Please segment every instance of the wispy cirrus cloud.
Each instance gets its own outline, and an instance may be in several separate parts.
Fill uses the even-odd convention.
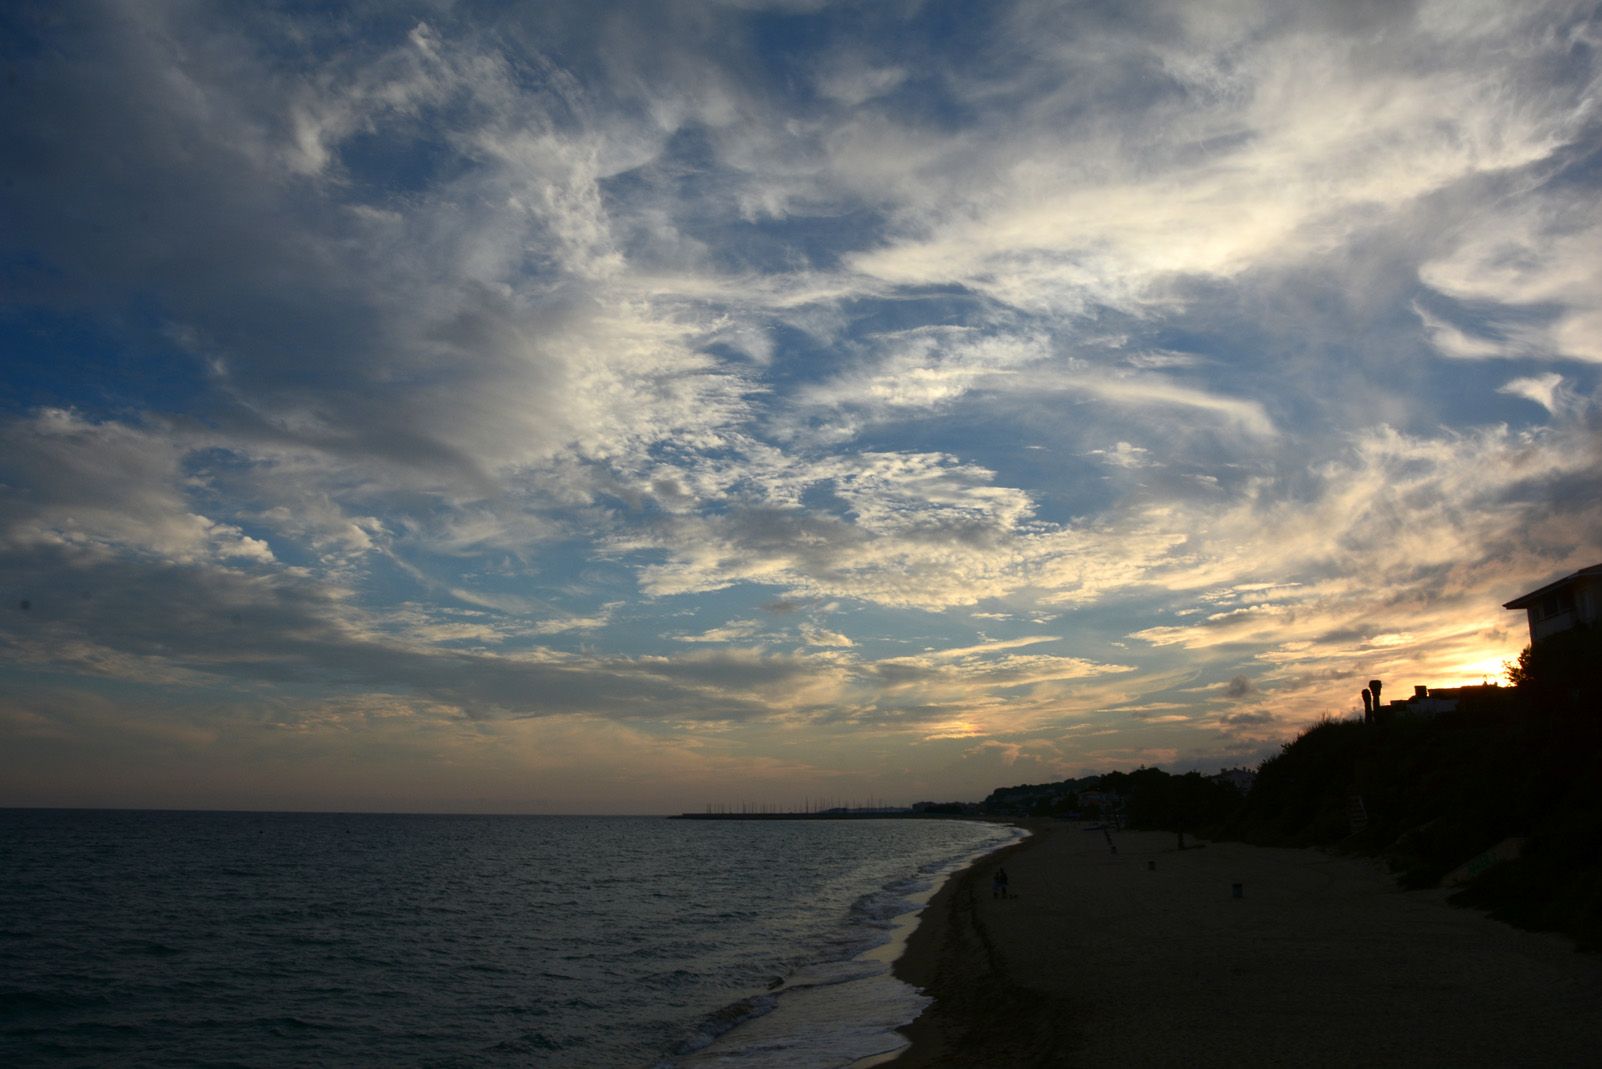
[[[1421,279],[1433,290],[1474,311],[1468,318],[1473,334],[1447,321],[1425,316],[1434,343],[1444,355],[1466,358],[1492,357],[1602,362],[1602,298],[1602,270],[1592,252],[1602,240],[1602,225],[1596,224],[1591,197],[1566,192],[1539,194],[1465,227],[1458,240],[1420,268]]]
[[[1309,718],[1350,705],[1349,675],[1420,672],[1451,683],[1517,651],[1519,624],[1495,607],[1523,587],[1593,562],[1598,550],[1596,174],[1599,15],[1595,4],[1142,6],[1106,12],[1023,1],[954,12],[951,25],[902,6],[618,4],[407,16],[108,4],[62,12],[27,4],[4,15],[7,67],[29,103],[0,119],[7,367],[0,405],[0,570],[12,611],[0,620],[0,713],[19,738],[67,737],[112,763],[95,731],[248,759],[275,751],[251,724],[304,735],[344,759],[370,734],[376,797],[405,791],[404,762],[444,752],[510,787],[530,767],[584,798],[590,782],[535,754],[542,745],[595,772],[611,755],[679,790],[742,769],[763,784],[878,775],[908,791],[1124,760],[1247,759]],[[138,696],[142,736],[99,697]]]

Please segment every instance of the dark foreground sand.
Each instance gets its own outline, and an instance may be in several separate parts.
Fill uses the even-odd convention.
[[[914,1045],[891,1064],[901,1069],[930,1066],[1317,1065],[1602,1066],[1602,957],[1580,954],[1562,937],[1520,931],[1446,903],[1444,891],[1401,892],[1378,863],[1303,850],[1276,850],[1220,842],[1180,852],[1173,834],[1114,832],[1115,854],[1101,833],[1062,823],[1041,823],[1032,838],[958,875],[931,902],[895,972],[934,996],[935,1004],[907,1031]],[[1014,899],[994,900],[989,880],[998,863],[1007,867]]]

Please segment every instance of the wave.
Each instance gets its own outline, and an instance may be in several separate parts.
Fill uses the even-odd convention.
[[[695,1069],[702,1065],[761,1067],[767,1069],[845,1065],[900,1049],[906,1042],[895,1030],[915,1019],[929,1003],[927,997],[894,977],[890,967],[914,921],[946,877],[1028,833],[1013,827],[993,837],[911,865],[913,874],[897,873],[851,900],[839,928],[824,943],[819,957],[798,967],[766,994],[738,1000],[715,1016],[711,1027],[699,1028],[696,1039],[678,1050],[679,1061],[663,1061],[656,1069]]]
[[[779,1005],[776,996],[763,994],[740,999],[723,1007],[702,1019],[695,1028],[691,1036],[682,1043],[676,1052],[678,1056],[690,1055],[705,1049],[718,1039],[740,1025],[772,1012]],[[663,1069],[670,1069],[673,1063],[668,1061],[657,1064]]]

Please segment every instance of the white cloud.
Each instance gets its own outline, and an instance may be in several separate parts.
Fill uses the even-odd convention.
[[[1571,392],[1566,389],[1564,377],[1554,372],[1510,380],[1498,388],[1498,392],[1530,400],[1556,415],[1571,409],[1575,404]]]
[[[848,648],[853,647],[857,644],[847,635],[837,631],[833,631],[814,625],[807,624],[802,626],[802,635],[807,645],[840,648]]]
[[[1460,359],[1481,359],[1521,355],[1522,347],[1510,348],[1506,337],[1491,337],[1484,334],[1471,334],[1443,319],[1432,314],[1415,302],[1411,308],[1420,320],[1431,344],[1444,356]]]
[[[677,641],[689,643],[704,643],[723,644],[748,641],[756,637],[761,631],[760,621],[749,619],[731,621],[723,625],[695,634],[683,634],[675,636]]]
[[[601,612],[585,615],[572,615],[541,621],[533,625],[531,632],[536,635],[550,635],[574,632],[590,632],[605,628],[610,622],[613,612],[619,607],[619,603],[612,603],[602,607]]]
[[[908,152],[892,131],[874,131],[873,143],[893,147],[903,173],[924,178],[922,194],[899,185],[901,229],[893,238],[849,261],[864,274],[900,284],[960,283],[1020,308],[1073,311],[1092,301],[1136,309],[1163,305],[1165,280],[1177,274],[1232,278],[1251,268],[1328,253],[1356,230],[1467,178],[1506,171],[1545,159],[1577,137],[1587,120],[1586,89],[1552,76],[1567,45],[1550,33],[1550,12],[1529,11],[1471,35],[1426,18],[1411,31],[1397,25],[1380,49],[1312,27],[1258,16],[1265,29],[1247,32],[1232,13],[1229,44],[1081,34],[1069,42],[1020,19],[1015,47],[1059,67],[1064,83],[1083,93],[1132,69],[1168,79],[1171,91],[1107,117],[1079,108],[1079,93],[1045,94],[989,134],[978,152],[970,139],[948,138]],[[1204,38],[1213,32],[1199,19],[1188,27]],[[978,104],[994,85],[972,86]],[[996,81],[1022,76],[1007,70]]]
[[[1113,404],[1162,409],[1190,409],[1218,418],[1233,429],[1253,435],[1268,437],[1275,433],[1272,423],[1260,403],[1233,398],[1174,382],[1160,376],[1145,374],[1129,374],[1116,376],[1075,376],[1067,380],[1069,387]]]
[[[1474,220],[1452,247],[1420,268],[1420,277],[1428,286],[1458,301],[1493,305],[1487,320],[1496,337],[1470,336],[1448,323],[1426,318],[1432,341],[1448,356],[1510,356],[1602,362],[1602,260],[1595,252],[1602,244],[1602,224],[1595,220],[1594,199],[1588,195],[1541,193]]]
[[[1150,451],[1121,440],[1109,449],[1092,451],[1092,455],[1099,456],[1108,464],[1115,467],[1130,469],[1142,467],[1148,462],[1144,459]]]

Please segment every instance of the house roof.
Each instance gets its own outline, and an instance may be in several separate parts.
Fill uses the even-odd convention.
[[[1574,583],[1583,578],[1602,576],[1602,562],[1576,572],[1531,592],[1527,593],[1504,604],[1504,609],[1524,609],[1538,601],[1548,594]]]

